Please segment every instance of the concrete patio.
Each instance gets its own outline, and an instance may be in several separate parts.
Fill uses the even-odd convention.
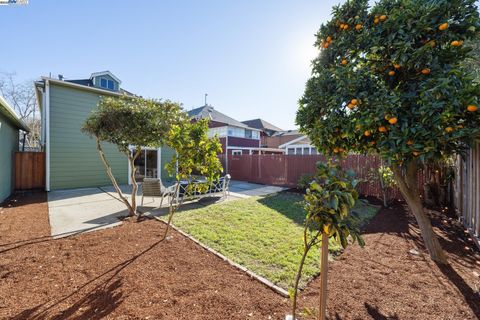
[[[127,211],[124,204],[120,202],[114,188],[110,187],[98,188],[77,189],[53,191],[48,193],[48,197],[49,217],[51,229],[51,235],[56,238],[68,236],[74,234],[102,229],[116,226],[121,224],[121,218],[127,215]],[[187,210],[211,204],[220,201],[230,201],[253,196],[264,196],[273,193],[282,191],[286,189],[281,187],[261,185],[238,181],[232,181],[230,185],[230,193],[226,200],[219,196],[186,203],[181,210]],[[138,210],[152,216],[161,215],[165,215],[168,211],[166,201],[164,201],[162,208],[159,208],[160,202],[160,198],[145,198],[144,206],[141,206],[141,196],[137,196]],[[131,191],[131,186],[121,186],[122,191],[128,198]]]

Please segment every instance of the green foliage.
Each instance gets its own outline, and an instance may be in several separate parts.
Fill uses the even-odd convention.
[[[320,55],[313,62],[312,78],[308,81],[296,118],[297,123],[311,139],[318,149],[327,154],[339,153],[338,150],[379,153],[393,164],[401,165],[413,159],[428,161],[463,152],[470,146],[475,138],[480,136],[480,111],[467,111],[467,105],[479,106],[480,85],[473,80],[475,75],[465,62],[472,58],[471,44],[478,39],[479,15],[474,0],[380,0],[369,10],[367,0],[353,0],[333,9],[333,19],[320,27],[315,44],[321,49]]]
[[[312,182],[314,178],[312,174],[306,173],[304,174],[302,174],[299,179],[297,184],[298,188],[302,190],[306,190],[309,186],[311,182]]]
[[[195,122],[186,121],[182,126],[174,125],[170,128],[168,136],[168,145],[176,151],[176,153],[169,164],[165,167],[169,173],[176,176],[176,180],[189,180],[195,174],[201,175],[206,177],[208,182],[218,179],[222,170],[222,166],[217,154],[221,152],[221,145],[217,137],[208,138],[208,121],[205,119]],[[196,184],[197,191],[203,191],[198,189],[200,185]],[[208,184],[206,184],[202,187],[208,188]]]
[[[141,147],[152,147],[157,148],[167,143],[170,130],[173,125],[180,126],[187,121],[187,116],[182,110],[180,104],[169,101],[162,101],[150,99],[145,99],[137,97],[105,97],[99,103],[97,109],[92,112],[83,125],[82,131],[103,141],[115,144],[122,153],[129,153],[129,146],[135,146],[137,150]]]
[[[319,162],[317,165],[317,171],[314,182],[312,182],[305,196],[305,210],[307,213],[306,225],[313,225],[315,230],[319,230],[328,237],[332,237],[345,248],[348,244],[347,240],[349,236],[352,238],[353,242],[357,240],[362,247],[364,243],[360,235],[360,230],[348,219],[350,211],[354,206],[359,194],[355,189],[359,181],[355,179],[355,174],[350,171],[346,172],[338,165],[330,163],[327,164]]]

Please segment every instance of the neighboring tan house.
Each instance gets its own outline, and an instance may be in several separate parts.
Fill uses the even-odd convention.
[[[41,142],[46,154],[46,191],[61,189],[93,187],[111,185],[110,181],[106,174],[104,166],[97,151],[94,140],[81,132],[81,128],[86,118],[96,107],[101,98],[105,96],[111,96],[134,95],[121,88],[121,81],[109,71],[93,73],[88,79],[66,80],[61,76],[57,79],[43,76],[40,81],[35,82],[36,93],[41,112],[42,129]],[[163,166],[172,158],[173,150],[167,148],[151,149],[146,148],[136,162],[138,182],[145,177],[153,177],[164,178],[168,177]],[[116,146],[105,143],[104,147],[115,177],[120,185],[129,183],[129,168],[126,156],[118,151]]]
[[[310,139],[306,136],[299,133],[296,130],[294,134],[286,135],[288,141],[278,146],[280,148],[284,150],[287,155],[314,155],[318,154],[316,149],[311,143]]]
[[[0,145],[1,149],[0,154],[0,203],[10,196],[14,185],[13,177],[14,167],[14,152],[19,151],[19,139],[20,131],[29,132],[29,130],[25,123],[21,120],[10,105],[6,102],[4,98],[0,96]]]
[[[247,125],[228,116],[218,111],[211,105],[206,105],[201,107],[193,109],[188,112],[189,116],[194,120],[209,119],[209,135],[212,137],[217,134],[222,145],[223,154],[239,155],[246,154],[251,154],[266,153],[272,151],[268,148],[261,148],[260,141],[261,130]]]

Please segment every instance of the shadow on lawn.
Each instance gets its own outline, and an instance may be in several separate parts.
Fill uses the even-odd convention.
[[[290,219],[297,224],[303,226],[305,218],[305,213],[302,202],[304,197],[299,194],[290,192],[281,192],[273,194],[257,199],[257,201],[261,204],[280,213],[281,214]]]
[[[17,320],[24,319],[36,319],[38,320],[47,318],[58,319],[102,319],[116,309],[123,301],[123,295],[121,291],[122,282],[120,278],[115,279],[120,273],[120,272],[133,263],[139,258],[153,249],[166,239],[162,239],[155,242],[144,250],[130,258],[118,264],[99,275],[88,281],[78,288],[70,293],[58,299],[43,303],[32,308],[23,311],[12,318]],[[59,311],[53,311],[53,309],[78,294],[82,296],[67,308]],[[79,293],[91,285],[95,286],[83,294]],[[94,282],[99,282],[96,286]]]

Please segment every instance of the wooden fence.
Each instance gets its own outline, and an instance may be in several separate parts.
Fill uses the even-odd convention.
[[[236,180],[272,185],[292,187],[297,187],[299,178],[305,174],[314,174],[317,162],[326,160],[325,156],[319,155],[277,155],[221,155],[220,159],[227,172]],[[378,197],[382,197],[381,188],[378,179],[371,181],[367,181],[372,168],[377,168],[381,165],[381,161],[378,157],[361,155],[351,155],[342,161],[342,166],[346,169],[350,169],[354,170],[358,178],[364,181],[359,184],[358,190],[362,195]],[[395,199],[401,199],[403,198],[400,192],[396,187],[389,191],[390,198]],[[423,193],[424,176],[420,174],[419,188]]]
[[[480,235],[480,143],[478,143],[475,148],[471,149],[465,159],[458,156],[456,170],[457,170],[454,191],[454,203],[456,211],[465,227],[477,241],[477,245],[480,245],[479,241]]]
[[[15,171],[14,188],[16,190],[45,189],[45,152],[16,152],[14,156],[14,173]]]

